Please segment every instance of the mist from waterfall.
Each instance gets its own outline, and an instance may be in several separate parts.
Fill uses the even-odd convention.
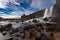
[[[45,9],[44,15],[43,18],[47,18],[46,17],[48,18],[52,16],[53,6],[52,7]]]

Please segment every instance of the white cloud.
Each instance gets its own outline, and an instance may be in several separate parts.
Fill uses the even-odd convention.
[[[7,18],[21,18],[14,15],[12,15],[2,14],[4,15],[0,15],[0,17]]]
[[[6,8],[7,6],[6,7],[7,3],[11,2],[11,3],[19,5],[19,3],[18,3],[14,0],[0,0],[0,8]]]
[[[28,15],[33,13],[35,11],[33,11],[26,9],[26,11],[25,9],[23,13],[23,11],[18,11],[10,13],[12,15],[22,16],[24,14]]]
[[[14,0],[9,0],[11,3],[19,5],[19,3],[18,3]]]
[[[0,0],[0,2],[8,2],[8,0]]]
[[[3,5],[0,1],[0,8],[5,8],[7,6]]]
[[[56,2],[56,0],[32,0],[31,7],[32,7],[40,9],[45,9],[45,8],[53,6]]]
[[[0,8],[5,8],[7,3],[8,3],[8,0],[0,0]]]
[[[29,10],[25,10],[24,14],[28,15],[33,13],[33,11]]]
[[[0,12],[0,17],[7,18],[20,18],[20,15],[19,17],[16,15],[11,15],[5,14],[2,12]]]

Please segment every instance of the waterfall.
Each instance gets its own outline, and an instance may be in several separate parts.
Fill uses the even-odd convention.
[[[48,18],[52,16],[53,6],[52,7],[45,9],[44,15],[43,18],[47,18],[46,17]]]

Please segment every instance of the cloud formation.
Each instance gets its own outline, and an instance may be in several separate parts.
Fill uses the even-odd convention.
[[[14,16],[19,17],[24,14],[28,15],[32,13],[36,12],[40,10],[42,10],[46,8],[48,8],[52,6],[56,3],[56,0],[0,0],[0,12],[4,12],[2,13],[1,14],[5,16],[5,15],[8,16],[12,16],[13,17]]]

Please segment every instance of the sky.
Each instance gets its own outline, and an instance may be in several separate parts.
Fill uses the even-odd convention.
[[[44,9],[49,8],[55,4],[56,2],[56,0],[0,0],[0,17],[7,18],[15,18],[20,17],[24,14],[28,15],[33,13]]]

